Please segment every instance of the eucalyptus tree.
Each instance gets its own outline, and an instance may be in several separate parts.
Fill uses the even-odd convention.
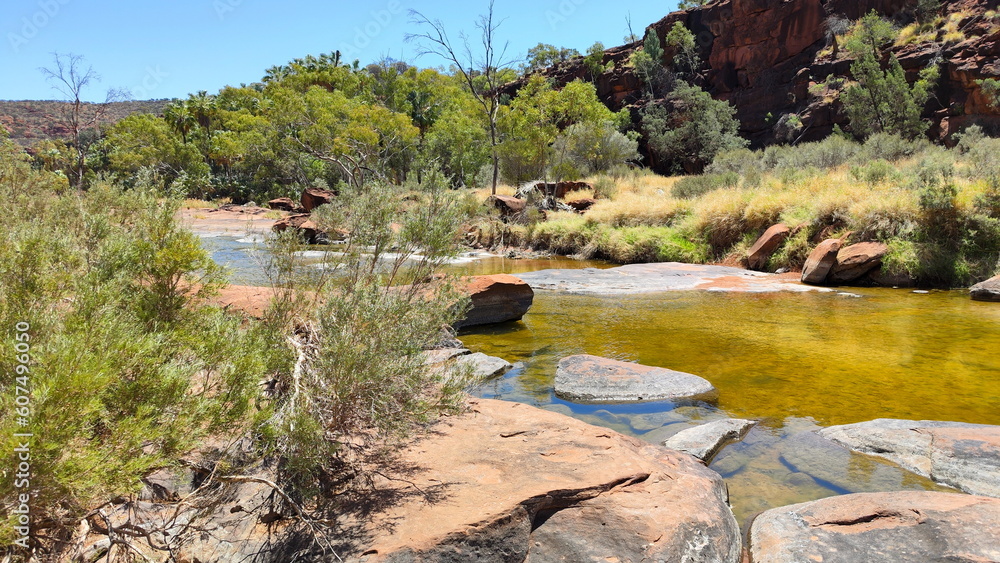
[[[112,102],[124,100],[127,96],[125,91],[117,89],[109,89],[106,93],[104,103],[88,104],[81,99],[85,91],[95,83],[100,81],[100,77],[81,55],[53,53],[53,67],[39,69],[54,90],[58,92],[69,102],[70,106],[64,121],[72,133],[75,165],[71,175],[74,187],[80,190],[84,189],[86,158],[89,146],[98,139],[98,127]]]
[[[494,20],[494,1],[491,0],[486,14],[481,15],[475,27],[479,31],[481,48],[475,51],[467,35],[460,33],[458,44],[452,41],[440,20],[432,20],[417,11],[410,11],[413,22],[425,28],[425,33],[407,35],[407,40],[418,40],[421,55],[432,54],[447,60],[454,66],[478,104],[488,125],[492,164],[492,193],[495,194],[499,177],[500,161],[499,146],[501,142],[498,126],[498,116],[502,104],[500,88],[510,76],[508,71],[514,60],[506,58],[508,43],[500,44],[496,33],[502,22]]]

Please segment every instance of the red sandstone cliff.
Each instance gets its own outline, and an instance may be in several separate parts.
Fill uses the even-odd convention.
[[[814,140],[827,136],[837,124],[845,126],[848,120],[836,98],[836,89],[823,88],[828,77],[850,78],[850,60],[831,53],[827,22],[834,18],[856,19],[873,9],[888,18],[905,19],[907,0],[720,0],[709,5],[674,13],[649,26],[662,38],[678,20],[695,34],[703,63],[701,85],[716,98],[726,100],[736,107],[742,134],[758,147],[781,140],[778,120],[785,114],[797,114],[803,124],[795,139]],[[942,14],[961,14],[959,26],[966,40],[950,43],[934,40],[892,48],[910,78],[915,79],[919,70],[937,59],[942,77],[923,114],[931,121],[930,135],[942,139],[974,122],[1000,130],[1000,110],[987,104],[976,81],[985,78],[1000,78],[1000,16],[989,17],[988,12],[997,9],[998,0],[944,0]],[[599,97],[614,110],[640,105],[641,82],[626,63],[640,42],[606,50],[604,62],[614,61],[614,68],[595,79]],[[580,58],[541,71],[561,85],[576,78],[589,78]],[[508,93],[515,92],[520,83],[507,86]],[[670,60],[672,53],[666,52],[664,60]]]

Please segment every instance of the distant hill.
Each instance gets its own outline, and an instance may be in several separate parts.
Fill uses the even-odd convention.
[[[64,126],[71,104],[59,101],[0,101],[0,124],[6,128],[12,140],[25,147],[30,147],[45,139],[69,139],[71,135],[69,129]],[[159,115],[171,100],[148,100],[146,101],[132,101],[111,103],[102,120],[102,124],[112,124],[130,115],[137,113],[150,113]],[[96,104],[85,104],[90,107]]]

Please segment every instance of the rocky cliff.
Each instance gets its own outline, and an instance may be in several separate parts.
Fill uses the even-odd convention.
[[[695,34],[702,62],[700,85],[718,99],[727,100],[736,107],[742,134],[757,147],[780,141],[804,141],[824,138],[837,125],[846,126],[848,121],[836,95],[850,77],[851,60],[835,47],[834,22],[857,19],[872,9],[902,25],[911,19],[912,6],[905,0],[720,0],[698,8],[672,13],[649,26],[662,40],[675,22],[681,22]],[[912,81],[927,64],[940,64],[941,79],[923,114],[933,123],[928,134],[940,140],[974,122],[1000,131],[1000,108],[989,106],[976,80],[1000,77],[1000,17],[995,12],[999,0],[944,0],[941,11],[942,21],[952,20],[953,32],[946,38],[943,29],[892,49]],[[594,78],[600,98],[613,109],[640,107],[642,83],[628,64],[630,55],[642,45],[640,41],[607,50],[603,62],[614,62],[612,69]],[[577,78],[591,79],[580,57],[561,65],[540,71],[560,85]],[[801,125],[790,138],[781,116],[797,115]],[[516,92],[519,82],[507,86],[508,93]],[[665,63],[673,58],[669,48],[664,57]]]

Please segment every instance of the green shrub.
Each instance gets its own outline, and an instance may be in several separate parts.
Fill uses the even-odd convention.
[[[706,174],[694,176],[686,176],[677,181],[671,189],[671,195],[678,198],[684,198],[689,199],[698,197],[720,188],[736,187],[739,182],[739,176],[734,172],[725,172],[727,173],[710,174]]]
[[[297,343],[301,369],[279,377],[274,417],[267,423],[267,451],[280,458],[283,475],[304,495],[322,492],[320,485],[372,456],[388,453],[419,423],[429,421],[443,411],[457,409],[471,380],[467,371],[433,370],[424,365],[420,352],[440,340],[442,328],[463,317],[467,301],[449,279],[433,275],[442,264],[457,253],[457,239],[463,206],[445,189],[427,191],[420,205],[407,206],[393,187],[372,183],[358,190],[348,190],[314,215],[323,229],[344,229],[352,233],[337,255],[328,255],[321,271],[325,273],[315,286],[319,305],[295,311],[295,324],[302,327]],[[294,246],[272,249],[287,256],[294,255]]]
[[[901,176],[899,172],[892,164],[883,159],[879,159],[862,166],[851,167],[850,173],[854,179],[872,185],[879,184],[888,181],[898,180]]]
[[[179,228],[173,217],[179,202],[161,200],[148,191],[125,191],[97,182],[87,193],[22,192],[22,186],[0,181],[0,223],[7,240],[0,248],[0,335],[5,348],[12,351],[16,323],[30,323],[30,388],[33,392],[28,430],[36,435],[31,452],[33,522],[46,522],[48,538],[76,527],[84,514],[114,498],[139,491],[141,478],[156,468],[169,467],[207,435],[236,436],[252,428],[259,380],[288,368],[289,354],[282,340],[263,324],[249,326],[201,301],[220,281],[220,271],[190,232]],[[5,465],[16,467],[13,432],[25,431],[15,419],[14,393],[6,393],[0,400]],[[16,493],[12,479],[0,483],[0,494],[6,500]],[[13,355],[1,354],[0,370],[15,373]],[[10,520],[0,526],[0,537],[11,539]]]
[[[900,160],[917,156],[932,147],[931,143],[925,139],[907,139],[897,134],[885,133],[876,133],[866,140],[857,158],[859,162],[864,163],[879,159],[891,162],[896,162]]]

